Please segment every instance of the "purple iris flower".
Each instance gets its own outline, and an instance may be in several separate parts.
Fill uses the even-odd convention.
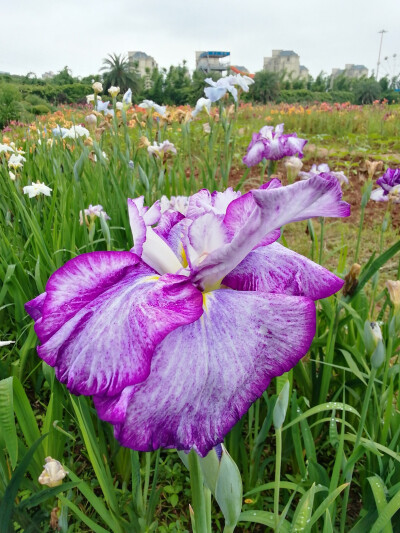
[[[279,160],[284,157],[297,155],[301,158],[304,155],[302,151],[305,145],[308,141],[297,137],[296,133],[283,135],[284,123],[275,126],[264,126],[258,133],[254,133],[251,141],[247,149],[247,154],[243,157],[243,162],[249,167],[256,165],[264,159],[271,160]]]
[[[348,184],[349,180],[343,172],[337,172],[331,171],[327,164],[323,163],[319,165],[313,164],[309,172],[299,172],[299,177],[304,180],[305,179],[309,179],[316,175],[325,173],[329,173],[337,179],[341,184],[345,183]]]
[[[188,451],[194,448],[202,457],[218,444],[268,386],[272,378],[290,370],[307,353],[315,333],[315,300],[332,295],[342,287],[343,281],[323,267],[277,243],[282,225],[319,216],[342,217],[350,215],[350,206],[341,200],[341,189],[337,180],[328,175],[315,177],[285,187],[276,179],[243,195],[229,188],[224,192],[200,191],[189,198],[183,212],[172,209],[162,210],[159,200],[150,209],[144,206],[143,197],[127,201],[134,246],[131,251],[100,251],[79,255],[54,272],[47,283],[45,292],[26,304],[26,310],[35,321],[35,330],[41,343],[37,353],[48,364],[54,367],[56,376],[74,394],[92,395],[99,417],[113,425],[116,438],[123,446],[144,451],[165,447]]]
[[[375,201],[388,201],[390,197],[396,202],[400,202],[400,169],[391,169],[389,168],[382,177],[378,178],[376,182],[381,188],[372,191],[370,198]]]

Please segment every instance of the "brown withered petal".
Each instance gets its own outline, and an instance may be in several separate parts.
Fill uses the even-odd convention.
[[[358,277],[360,273],[361,269],[360,265],[356,263],[354,263],[351,268],[349,272],[345,277],[345,283],[342,290],[344,296],[351,295],[353,294],[358,284]]]

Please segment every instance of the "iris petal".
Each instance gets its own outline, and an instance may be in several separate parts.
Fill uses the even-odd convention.
[[[100,417],[115,424],[115,435],[122,445],[138,450],[148,451],[160,447],[170,447],[186,450],[193,448],[203,456],[214,446],[221,442],[226,434],[243,415],[255,399],[261,396],[272,378],[292,368],[308,350],[315,332],[315,304],[308,298],[250,292],[241,292],[221,289],[207,295],[206,299],[205,312],[200,320],[175,330],[164,339],[155,352],[148,378],[140,384],[130,387],[114,398],[96,397],[95,404]]]

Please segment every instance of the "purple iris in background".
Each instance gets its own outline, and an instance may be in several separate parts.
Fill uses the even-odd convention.
[[[127,201],[134,244],[132,251],[102,251],[83,254],[70,260],[50,277],[45,292],[26,304],[26,309],[35,321],[35,330],[41,343],[37,354],[55,369],[56,377],[74,394],[92,395],[99,417],[113,424],[115,436],[123,446],[144,451],[165,447],[196,451],[203,456],[214,446],[222,442],[227,433],[269,385],[271,379],[291,369],[308,352],[316,327],[315,300],[332,295],[342,287],[343,281],[327,270],[276,242],[280,235],[280,227],[290,222],[321,216],[342,217],[350,215],[349,205],[341,200],[339,181],[329,176],[319,176],[284,187],[275,179],[243,195],[229,188],[224,192],[200,191],[181,203],[181,212],[172,208],[162,209],[159,201],[149,208],[144,206],[143,197]]]
[[[284,157],[298,155],[298,157],[303,157],[303,148],[308,141],[297,137],[297,133],[287,134],[283,134],[284,124],[282,123],[275,127],[271,126],[264,126],[258,133],[254,133],[251,141],[247,149],[247,154],[243,157],[243,162],[249,167],[256,165],[264,159],[273,160],[279,160]]]
[[[375,201],[388,201],[390,197],[396,202],[400,202],[400,169],[391,169],[389,168],[382,177],[377,179],[376,184],[381,187],[372,191],[370,198]]]
[[[325,173],[329,173],[337,179],[341,184],[345,183],[348,184],[349,180],[343,172],[337,172],[331,171],[327,164],[323,163],[319,165],[313,164],[309,172],[300,171],[298,175],[302,179],[309,179],[316,175]]]

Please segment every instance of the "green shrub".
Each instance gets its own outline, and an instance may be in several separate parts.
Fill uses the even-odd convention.
[[[51,112],[51,109],[47,106],[42,104],[38,104],[31,107],[29,111],[36,115],[43,115]]]
[[[0,129],[4,128],[10,120],[18,120],[20,116],[22,108],[20,103],[21,95],[16,86],[7,83],[7,84],[4,83],[0,85]]]

